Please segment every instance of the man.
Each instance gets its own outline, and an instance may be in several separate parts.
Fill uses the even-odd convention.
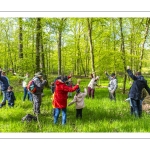
[[[112,73],[110,77],[106,71],[105,72],[106,75],[110,81],[108,87],[109,92],[109,96],[110,100],[115,100],[116,102],[116,92],[115,92],[118,86],[118,85],[115,73]]]
[[[77,84],[76,85],[72,87],[68,87],[66,84],[66,83],[68,80],[68,76],[62,76],[61,79],[56,80],[56,85],[54,97],[52,104],[53,102],[54,114],[54,123],[55,125],[58,121],[59,115],[61,110],[62,112],[62,125],[65,125],[66,124],[67,114],[66,115],[67,109],[67,104],[68,92],[73,92],[77,89],[79,88],[80,80],[77,80]]]
[[[147,84],[147,82],[141,74],[141,72],[136,72],[136,75],[133,75],[132,71],[131,71],[129,66],[127,66],[127,72],[128,74],[134,81],[131,87],[129,92],[129,96],[131,99],[132,106],[133,108],[133,112],[136,117],[141,117],[142,113],[141,97],[142,91],[144,87],[149,94],[150,94],[150,90]]]
[[[44,87],[45,83],[46,85],[46,80],[43,80],[43,74],[41,72],[37,72],[39,73],[36,73],[34,78],[33,79],[36,86],[36,92],[32,94],[33,98],[33,102],[34,114],[39,115],[40,113],[40,109],[42,97],[42,91]]]
[[[0,76],[1,86],[1,90],[3,94],[3,98],[1,103],[0,104],[0,108],[6,104],[6,93],[9,85],[9,81],[7,77],[6,78],[6,74],[4,70],[3,72],[0,68]]]

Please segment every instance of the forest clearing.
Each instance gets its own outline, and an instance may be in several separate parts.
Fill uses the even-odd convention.
[[[124,101],[128,96],[131,78],[127,74],[126,70],[129,65],[134,74],[138,71],[142,72],[149,84],[149,72],[150,74],[149,65],[150,61],[149,58],[150,54],[149,43],[150,38],[149,34],[150,18],[67,18],[21,18],[0,18],[0,27],[1,31],[0,38],[0,55],[1,57],[0,68],[5,71],[16,96],[16,100],[14,108],[9,108],[7,104],[0,109],[0,132],[150,132],[149,125],[150,118],[148,113],[143,110],[142,118],[136,118],[130,115],[130,111],[129,104]],[[73,81],[76,85],[76,81],[79,77],[81,80],[80,88],[82,92],[90,81],[90,74],[94,73],[101,79],[97,82],[100,86],[95,88],[95,98],[93,99],[86,97],[85,100],[85,107],[83,110],[83,119],[81,120],[75,118],[75,110],[74,106],[67,107],[67,122],[65,126],[61,126],[60,118],[57,125],[53,125],[52,106],[50,86],[56,77],[63,75],[69,75],[70,71],[73,75]],[[17,78],[17,76],[23,76],[27,73],[29,73],[31,78],[39,71],[44,74],[44,78],[47,82],[44,89],[44,97],[42,97],[41,113],[39,116],[39,122],[22,122],[21,119],[27,114],[33,114],[33,105],[31,101],[22,101],[23,94],[22,81]],[[104,73],[105,71],[116,74],[118,82],[118,88],[116,91],[116,102],[108,100],[108,81]],[[73,97],[67,100],[69,103]]]

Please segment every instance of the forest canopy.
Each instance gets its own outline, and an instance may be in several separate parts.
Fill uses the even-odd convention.
[[[99,75],[103,75],[105,70],[112,72],[112,71],[122,75],[125,75],[126,66],[129,65],[133,71],[142,71],[147,74],[150,71],[146,69],[149,65],[149,43],[150,39],[149,32],[150,18],[0,18],[0,28],[1,32],[0,37],[0,56],[1,60],[0,65],[3,69],[24,74],[28,72],[33,74],[38,71],[41,71],[47,75],[50,74],[57,74],[59,75],[71,72],[75,75],[89,76],[92,71]]]

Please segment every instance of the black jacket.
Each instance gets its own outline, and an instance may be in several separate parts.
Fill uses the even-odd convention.
[[[147,84],[147,82],[142,75],[138,76],[133,75],[132,71],[129,69],[127,69],[127,72],[128,74],[134,81],[129,92],[129,97],[136,100],[141,100],[141,96],[142,90],[144,87],[149,94],[150,94],[150,90]]]

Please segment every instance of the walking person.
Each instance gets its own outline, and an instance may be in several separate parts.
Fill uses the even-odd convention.
[[[72,87],[68,87],[66,84],[67,80],[68,82],[68,77],[66,76],[63,77],[61,77],[61,79],[56,80],[55,84],[56,84],[54,97],[53,101],[54,113],[54,123],[55,125],[58,121],[59,115],[61,110],[62,112],[62,125],[65,125],[66,124],[67,114],[67,104],[68,92],[73,92],[77,89],[79,88],[80,81],[78,78],[77,83],[76,85]]]
[[[6,97],[8,101],[8,106],[10,107],[14,107],[16,98],[13,91],[13,87],[11,86],[9,86],[6,93]]]
[[[82,111],[85,106],[84,102],[84,98],[85,98],[87,94],[87,89],[85,88],[83,93],[79,91],[81,90],[80,89],[79,87],[76,91],[76,93],[73,100],[67,105],[69,106],[75,103],[76,105],[76,116],[77,120],[78,118],[82,119]]]
[[[0,68],[0,77],[1,85],[1,89],[3,96],[2,102],[0,104],[0,108],[4,106],[5,104],[6,106],[6,99],[7,101],[6,94],[9,84],[9,81],[7,77],[6,78],[6,74],[4,70],[3,72]]]
[[[95,78],[95,74],[91,75],[91,77],[92,77],[88,85],[88,97],[94,99],[95,93],[95,86],[98,86],[97,81],[99,80],[99,76],[96,76]]]
[[[105,73],[109,80],[110,80],[109,83],[108,87],[109,95],[110,100],[115,100],[116,102],[116,90],[118,86],[117,78],[116,77],[115,73],[112,73],[110,76],[105,70]]]
[[[35,75],[35,77],[33,79],[34,82],[36,87],[36,92],[34,93],[32,93],[33,99],[33,106],[34,114],[39,115],[40,113],[40,109],[42,98],[42,88],[43,90],[45,83],[46,85],[46,80],[43,80],[43,74],[41,72],[37,72]]]
[[[132,85],[129,93],[129,97],[131,98],[132,108],[133,106],[133,112],[136,118],[137,117],[141,117],[142,115],[142,108],[141,101],[142,97],[141,96],[143,88],[145,88],[148,93],[150,94],[150,90],[147,84],[147,82],[142,75],[141,72],[137,72],[135,73],[137,74],[133,75],[132,71],[131,71],[129,66],[127,66],[127,72],[128,74],[133,80],[134,81]]]

